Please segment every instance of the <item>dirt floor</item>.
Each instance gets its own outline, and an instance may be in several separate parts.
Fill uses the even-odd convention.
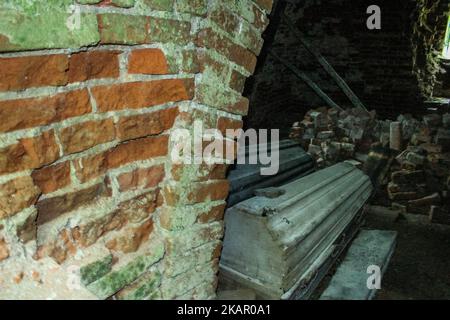
[[[374,215],[367,215],[365,229],[375,229],[394,230],[398,232],[398,241],[396,249],[382,282],[382,288],[375,299],[392,300],[400,299],[404,300],[427,299],[450,299],[450,227],[436,224],[429,224],[425,216],[417,216],[409,215],[396,218]]]

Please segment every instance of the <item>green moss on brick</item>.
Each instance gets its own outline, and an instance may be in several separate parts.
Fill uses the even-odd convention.
[[[182,45],[187,44],[190,40],[190,32],[191,26],[190,22],[181,21],[175,20],[154,18],[150,18],[150,38],[151,42],[174,43]]]
[[[139,4],[142,9],[149,9],[163,11],[173,11],[174,4],[174,0],[138,0]]]
[[[153,295],[154,295],[155,291],[159,286],[161,282],[161,274],[156,271],[154,272],[150,272],[144,275],[129,287],[123,290],[116,295],[117,298],[121,300],[142,300],[147,299]]]
[[[99,40],[97,20],[95,14],[80,13],[69,6],[73,1],[63,0],[56,2],[52,2],[8,1],[0,3],[0,51],[9,51],[54,48],[76,48],[96,44]]]
[[[173,73],[185,72],[186,73],[199,73],[199,65],[197,56],[197,52],[194,50],[186,50],[182,49],[182,50],[177,49],[172,46],[165,46],[164,49],[168,63],[170,72]]]
[[[152,253],[138,257],[123,267],[108,274],[87,286],[88,290],[101,299],[105,299],[111,296],[126,286],[133,282],[144,273],[155,263],[161,259],[164,253],[164,247],[162,244],[155,247],[152,251]]]
[[[97,4],[103,1],[101,0],[77,0],[77,3],[82,4],[89,5],[93,4]]]
[[[206,15],[207,12],[207,8],[208,0],[177,0],[177,11],[179,12],[186,13],[190,13],[196,15],[202,16]]]
[[[147,26],[148,19],[144,16],[134,16],[119,14],[104,14],[99,17],[101,38],[102,43],[113,44],[139,44],[146,43],[148,33]]]
[[[109,255],[102,259],[85,266],[80,269],[81,282],[85,285],[87,285],[97,280],[111,271],[113,256]]]
[[[118,7],[129,8],[133,7],[135,4],[135,0],[112,0],[112,4],[118,6]]]

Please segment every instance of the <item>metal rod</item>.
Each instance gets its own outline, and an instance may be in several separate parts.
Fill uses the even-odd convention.
[[[330,76],[334,79],[337,84],[346,95],[354,106],[362,109],[368,112],[367,108],[365,106],[357,96],[351,89],[344,80],[335,70],[321,54],[316,50],[305,40],[303,36],[300,32],[285,13],[282,13],[283,17],[290,30],[293,32],[310,54],[312,54],[316,59],[322,66]]]
[[[298,69],[280,57],[275,53],[273,51],[269,51],[269,55],[273,56],[274,58],[284,65],[295,75],[302,80],[313,89],[316,94],[322,99],[331,107],[336,108],[341,111],[343,111],[343,109],[330,98],[326,93],[322,91],[320,87],[303,72]]]

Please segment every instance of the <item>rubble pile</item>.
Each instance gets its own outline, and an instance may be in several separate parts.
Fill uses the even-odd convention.
[[[378,188],[374,202],[401,210],[408,213],[428,215],[432,222],[450,224],[450,201],[448,195],[450,188],[450,114],[443,115],[435,113],[426,115],[419,120],[408,114],[400,115],[395,121],[389,120],[378,120],[375,111],[367,112],[357,108],[341,111],[324,107],[309,111],[301,122],[295,122],[291,130],[290,138],[299,142],[316,160],[319,167],[326,167],[341,161],[353,159],[360,162],[361,166],[367,161],[369,153],[377,145],[389,150],[389,159],[384,164],[382,178],[377,182]]]

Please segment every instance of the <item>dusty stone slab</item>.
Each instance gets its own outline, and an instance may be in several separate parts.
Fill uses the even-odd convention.
[[[370,275],[367,272],[368,267],[373,265],[379,266],[382,272],[385,271],[392,255],[396,244],[397,232],[392,231],[372,230],[362,230],[351,246],[344,260],[333,277],[328,287],[322,295],[320,300],[369,300],[373,298],[376,293],[376,289],[368,289],[367,282]]]

